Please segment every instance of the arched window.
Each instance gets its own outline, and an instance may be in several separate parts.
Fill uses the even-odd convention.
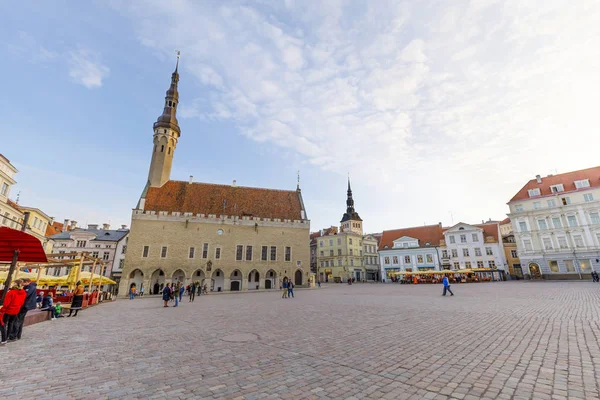
[[[161,152],[164,152],[164,145],[161,145]]]
[[[169,146],[168,151],[169,156],[171,153],[171,149]]]
[[[157,148],[156,144],[154,147],[154,152],[156,152]]]
[[[172,101],[169,101],[168,104],[170,108],[172,105]]]

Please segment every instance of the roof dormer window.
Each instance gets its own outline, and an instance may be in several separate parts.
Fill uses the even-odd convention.
[[[558,185],[554,185],[550,186],[552,193],[557,193],[562,192],[564,191],[564,187],[563,184],[556,184]]]
[[[577,189],[590,187],[589,179],[584,179],[586,180],[578,180],[574,182]]]
[[[541,193],[539,188],[534,188],[536,189],[529,189],[528,191],[529,197],[541,196],[540,195]]]

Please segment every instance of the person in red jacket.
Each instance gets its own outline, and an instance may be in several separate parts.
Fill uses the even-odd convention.
[[[11,332],[14,326],[17,322],[17,317],[21,309],[25,302],[26,293],[21,286],[21,280],[15,280],[11,286],[11,288],[7,293],[5,297],[4,303],[0,309],[0,324],[1,340],[0,345],[5,345],[7,342],[7,332]]]

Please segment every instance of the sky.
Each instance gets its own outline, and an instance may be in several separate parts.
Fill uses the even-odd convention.
[[[2,78],[0,151],[19,169],[11,195],[23,205],[38,207],[59,221],[69,219],[92,224],[130,225],[131,215],[146,181],[152,148],[152,125],[160,114],[176,59],[176,50],[181,50],[178,118],[182,132],[175,155],[171,179],[218,183],[294,190],[298,174],[312,231],[338,224],[345,210],[347,176],[351,178],[356,208],[367,232],[428,224],[477,223],[484,219],[504,219],[508,210],[506,203],[531,178],[599,165],[600,43],[600,2],[593,0],[350,1],[268,0],[245,1],[141,0],[134,1],[40,2],[25,0],[18,2],[0,2],[0,15],[11,15],[0,24],[0,74]]]

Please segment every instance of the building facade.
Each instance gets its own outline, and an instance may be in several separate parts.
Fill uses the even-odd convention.
[[[600,166],[546,177],[537,176],[528,182],[508,203],[510,210],[509,216],[511,220],[523,274],[528,278],[539,279],[589,279],[591,271],[600,271]]]
[[[347,201],[346,199],[347,208],[340,222],[340,229],[339,233],[333,232],[318,238],[317,255],[318,271],[317,278],[322,282],[347,282],[351,279],[358,281],[362,281],[367,279],[366,269],[362,245],[363,233],[362,220],[359,215],[355,210],[350,182],[348,179]]]
[[[53,244],[52,253],[58,254],[65,253],[80,253],[87,252],[91,256],[102,260],[106,266],[102,272],[105,277],[112,277],[114,261],[120,257],[117,253],[117,249],[122,248],[122,243],[126,242],[129,230],[124,227],[117,230],[111,230],[109,224],[103,224],[102,230],[98,228],[98,225],[90,224],[87,229],[77,228],[59,233],[50,237]],[[55,276],[59,276],[68,274],[68,267],[53,267],[48,269],[47,273]],[[58,259],[76,258],[73,256],[58,256]],[[92,266],[84,266],[83,271],[91,271]],[[95,273],[100,273],[98,266]]]
[[[23,215],[16,204],[9,198],[12,186],[16,183],[15,176],[18,171],[10,162],[7,158],[0,154],[0,226],[3,226],[15,229],[20,229],[19,221],[21,221]]]
[[[443,231],[443,240],[440,241],[440,245],[442,264],[445,269],[451,269],[456,270],[465,269],[482,268],[500,270],[507,272],[507,265],[500,233],[500,227],[498,222],[491,222],[482,224],[474,225],[459,223]]]
[[[396,272],[409,272],[433,270],[441,270],[440,257],[440,242],[443,236],[443,230],[441,224],[392,230],[383,232],[379,246],[379,260],[381,268],[381,276],[385,281],[389,281],[394,277]]]
[[[363,254],[363,264],[366,270],[366,281],[379,281],[380,271],[378,251],[378,244],[379,242],[376,236],[370,234],[363,236],[362,240]]]
[[[277,190],[236,186],[236,181],[231,185],[194,183],[192,176],[188,182],[170,180],[170,173],[172,163],[181,131],[177,119],[179,73],[176,67],[166,94],[163,113],[154,125],[153,146],[148,181],[137,205],[132,213],[131,232],[129,236],[119,292],[124,296],[132,285],[145,288],[147,293],[160,292],[166,283],[183,283],[199,282],[212,291],[239,291],[263,289],[278,289],[283,279],[290,279],[298,286],[307,285],[310,275],[310,246],[309,241],[310,223],[307,217],[299,186],[294,190]]]
[[[508,273],[512,279],[523,279],[523,274],[521,266],[515,237],[513,232],[512,223],[510,222],[510,218],[507,218],[500,222],[500,229],[505,256],[508,268]]]

